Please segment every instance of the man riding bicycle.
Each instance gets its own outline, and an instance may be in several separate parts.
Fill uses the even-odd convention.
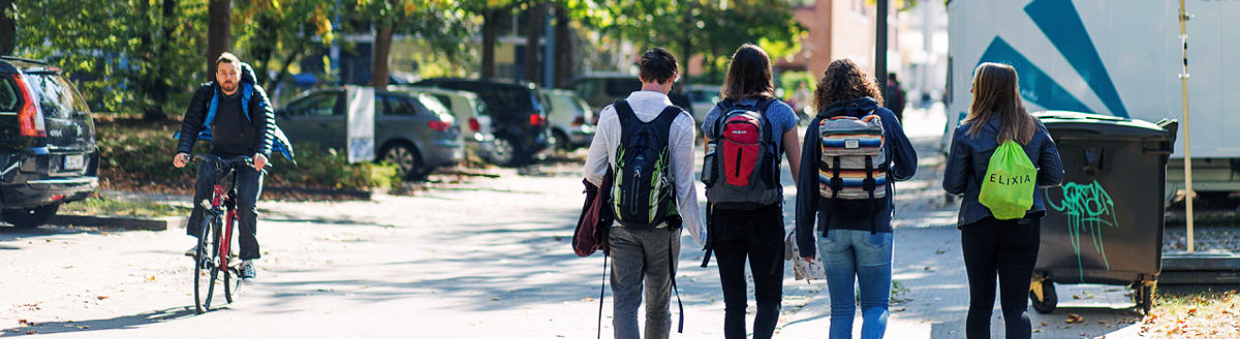
[[[238,167],[236,178],[236,210],[238,215],[240,258],[243,262],[241,278],[248,282],[256,276],[252,261],[261,257],[256,235],[257,211],[254,205],[260,196],[262,182],[276,131],[273,109],[264,90],[256,84],[253,69],[231,53],[224,52],[216,61],[215,81],[202,84],[195,93],[185,114],[178,138],[177,152],[172,163],[177,168],[182,168],[188,163],[193,146],[197,140],[207,140],[212,144],[209,154],[223,158],[249,156],[253,158],[253,167]],[[204,160],[199,167],[192,211],[187,229],[188,235],[198,238],[205,211],[202,202],[211,199],[214,186],[224,169]],[[187,256],[195,256],[196,246],[185,252]]]

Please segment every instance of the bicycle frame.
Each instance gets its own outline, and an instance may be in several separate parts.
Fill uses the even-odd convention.
[[[218,217],[222,207],[225,212],[224,217],[223,229],[219,232],[220,238],[216,243],[218,248],[219,261],[218,265],[222,268],[229,269],[229,257],[231,249],[232,233],[234,229],[234,222],[237,216],[236,214],[234,197],[236,181],[236,169],[229,169],[228,174],[232,176],[233,182],[233,186],[226,192],[222,184],[217,182],[214,186],[212,205],[212,213]]]

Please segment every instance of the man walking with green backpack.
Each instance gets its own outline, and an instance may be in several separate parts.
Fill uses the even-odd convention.
[[[706,234],[701,217],[694,182],[694,164],[693,153],[695,128],[692,116],[680,108],[673,105],[667,96],[678,75],[677,59],[660,47],[644,52],[639,63],[642,89],[602,110],[584,170],[586,179],[596,186],[602,184],[608,170],[613,171],[612,206],[616,221],[610,232],[607,247],[614,262],[610,280],[614,297],[613,336],[618,339],[641,338],[636,312],[644,298],[646,303],[644,337],[648,339],[667,338],[671,331],[670,298],[675,288],[675,272],[680,250],[681,228],[686,228],[700,247]],[[683,306],[680,323],[683,330]]]
[[[970,293],[970,305],[966,321],[966,338],[990,338],[990,322],[995,296],[995,280],[998,275],[1001,305],[1006,327],[1006,338],[1030,338],[1032,328],[1027,312],[1029,284],[1037,258],[1040,244],[1040,220],[1046,213],[1041,192],[1034,187],[1058,186],[1063,179],[1064,171],[1057,149],[1045,127],[1026,111],[1019,96],[1018,76],[1010,65],[983,62],[976,70],[971,91],[974,97],[968,115],[956,129],[946,167],[943,188],[950,194],[963,195],[958,222]]]

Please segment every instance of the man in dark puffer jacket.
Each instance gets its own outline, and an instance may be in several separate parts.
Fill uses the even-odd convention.
[[[268,162],[276,132],[274,113],[265,91],[256,84],[252,68],[230,53],[223,53],[216,61],[215,81],[203,84],[195,93],[186,112],[179,135],[178,148],[173,163],[176,168],[185,167],[194,143],[200,139],[209,141],[212,146],[209,154],[225,159],[248,155],[253,158],[253,168],[243,167],[238,169],[236,186],[237,192],[236,200],[239,223],[240,257],[243,261],[241,278],[247,282],[255,277],[252,260],[260,258],[260,250],[255,236],[257,216],[255,204],[261,192],[261,184],[265,173],[262,169]],[[222,171],[209,162],[202,162],[199,168],[193,207],[186,233],[197,238],[201,230],[204,210],[200,202],[211,198],[214,185]],[[185,253],[191,257],[196,251],[196,246]]]

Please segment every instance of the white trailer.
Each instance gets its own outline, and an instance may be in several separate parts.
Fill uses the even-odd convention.
[[[1021,94],[1028,110],[1069,110],[1154,121],[1164,118],[1182,120],[1181,70],[1182,48],[1178,22],[1179,2],[1163,0],[949,0],[949,57],[947,111],[949,128],[944,140],[949,140],[954,127],[968,110],[973,70],[982,62],[1001,62],[1013,65],[1019,74]],[[1240,7],[1240,0],[1186,0],[1186,12],[1193,17],[1188,23],[1189,102],[1194,189],[1198,191],[1240,191]],[[1181,130],[1167,171],[1168,193],[1183,188],[1183,140],[1187,134]]]

